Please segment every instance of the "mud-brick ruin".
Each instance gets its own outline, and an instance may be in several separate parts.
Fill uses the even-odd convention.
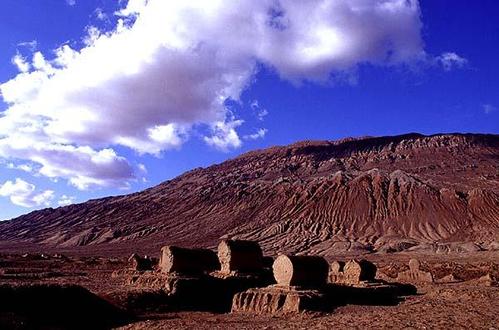
[[[330,266],[329,278],[329,282],[333,283],[349,285],[358,285],[367,284],[375,282],[375,279],[377,270],[376,266],[372,263],[366,260],[351,260],[347,262],[336,261],[332,262]]]
[[[149,259],[134,255],[130,258],[131,276],[127,283],[140,290],[161,290],[163,297],[162,303],[172,309],[205,310],[238,313],[296,313],[306,311],[328,311],[341,304],[391,299],[399,295],[404,294],[399,286],[376,280],[376,265],[365,260],[334,261],[330,263],[321,256],[311,256],[279,255],[275,260],[264,256],[258,243],[250,241],[232,240],[223,240],[218,246],[217,252],[207,249],[193,249],[170,246],[162,247],[159,261],[156,265]]]
[[[238,240],[222,240],[218,247],[218,258],[220,265],[220,274],[228,275],[245,274],[257,274],[262,272],[264,265],[264,260],[262,250],[257,242]]]
[[[160,271],[167,274],[192,275],[200,275],[218,269],[219,263],[217,256],[212,250],[206,249],[190,249],[173,246],[166,246],[161,249],[161,254],[159,264]]]
[[[273,272],[277,285],[281,286],[307,288],[319,288],[327,283],[327,279],[329,267],[328,263],[324,258],[316,256],[296,256],[280,255],[275,261],[273,265]]]
[[[327,304],[327,299],[324,289],[327,284],[329,266],[327,262],[324,258],[317,256],[297,256],[281,255],[276,258],[273,264],[272,270],[276,283],[262,288],[253,288],[235,295],[233,301],[231,311],[236,312],[273,313],[280,313],[299,312],[305,310],[322,310]]]
[[[420,269],[421,265],[420,261],[416,259],[411,259],[409,262],[409,270],[402,272],[398,274],[397,280],[404,282],[408,281],[409,282],[420,282],[433,283],[434,279],[431,273]]]

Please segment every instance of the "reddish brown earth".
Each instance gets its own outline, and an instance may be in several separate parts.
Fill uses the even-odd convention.
[[[0,255],[0,295],[3,286],[16,287],[20,285],[80,285],[95,294],[93,305],[88,306],[72,296],[60,302],[52,294],[40,295],[32,294],[29,301],[23,302],[21,312],[9,313],[11,301],[5,301],[6,296],[0,296],[0,329],[30,329],[34,328],[55,329],[96,329],[122,326],[126,329],[331,329],[340,328],[348,329],[498,329],[499,319],[499,287],[488,286],[477,279],[487,274],[499,279],[499,258],[497,253],[483,251],[474,253],[431,255],[402,253],[384,254],[371,254],[366,257],[378,266],[378,276],[393,281],[398,272],[407,270],[409,258],[417,257],[421,262],[421,268],[432,272],[437,280],[452,274],[462,282],[455,283],[417,283],[417,294],[404,297],[398,304],[346,304],[326,313],[308,313],[285,315],[259,315],[244,313],[179,312],[162,310],[160,304],[153,305],[152,309],[135,310],[131,318],[116,312],[125,309],[123,297],[131,292],[138,294],[135,287],[123,281],[123,277],[112,275],[127,268],[125,258],[104,258],[69,256],[43,256]],[[26,316],[26,305],[33,306],[37,313]],[[84,321],[92,321],[91,326],[84,326]],[[99,304],[107,308],[95,308]],[[71,316],[64,319],[65,313]]]
[[[294,329],[368,328],[385,329],[499,329],[499,289],[496,285],[499,272],[499,135],[458,134],[426,136],[412,134],[392,137],[351,139],[333,142],[306,142],[247,153],[235,159],[204,169],[197,169],[145,191],[125,196],[111,197],[65,207],[34,212],[0,224],[0,329],[104,329],[121,326],[125,329]],[[435,283],[415,283],[418,294],[401,297],[396,303],[384,304],[346,303],[326,313],[305,313],[289,315],[265,315],[175,311],[164,305],[164,294],[139,288],[129,282],[125,255],[135,252],[158,255],[163,244],[177,244],[188,247],[214,247],[223,236],[259,240],[267,255],[275,256],[278,251],[325,255],[330,260],[341,260],[360,255],[378,265],[378,278],[396,283],[398,274],[407,271],[409,259],[416,257],[421,261],[421,271],[432,273]],[[43,251],[51,254],[19,255],[20,251]]]
[[[168,243],[191,247],[214,247],[222,237],[258,240],[266,253],[283,252],[329,255],[341,252],[360,253],[372,250],[379,251],[470,252],[482,250],[498,250],[499,242],[499,135],[465,134],[443,134],[431,136],[410,134],[391,137],[348,139],[333,142],[323,141],[308,141],[246,153],[232,160],[206,168],[196,169],[147,190],[129,195],[99,199],[55,209],[36,211],[13,220],[0,223],[0,250],[56,250],[92,254],[123,255],[135,252],[158,254],[160,247]]]

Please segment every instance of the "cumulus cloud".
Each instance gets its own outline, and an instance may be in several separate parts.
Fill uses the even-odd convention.
[[[65,0],[67,5],[72,6],[76,5],[76,0]]]
[[[26,58],[22,56],[22,55],[18,53],[13,57],[11,61],[17,68],[20,72],[25,73],[29,71],[31,66],[29,62],[27,62]]]
[[[207,144],[216,148],[222,151],[227,151],[230,149],[239,147],[243,144],[236,130],[238,126],[242,125],[243,121],[241,120],[230,120],[232,121],[224,122],[220,121],[213,124],[211,128],[212,134],[211,136],[205,136],[204,139]]]
[[[468,63],[468,59],[464,58],[453,52],[445,52],[435,58],[436,63],[442,66],[442,67],[445,71],[449,71],[455,68],[461,68],[465,67]]]
[[[9,180],[4,183],[0,186],[0,196],[5,197],[9,197],[12,203],[20,206],[29,208],[37,206],[49,206],[51,201],[54,197],[54,191],[50,190],[46,190],[42,192],[36,192],[36,188],[35,185],[29,183],[17,177],[14,182]]]
[[[18,133],[0,140],[0,157],[30,160],[34,163],[40,164],[38,173],[52,179],[63,178],[68,180],[71,184],[79,189],[84,190],[94,186],[112,186],[125,188],[127,185],[127,180],[133,177],[133,169],[129,162],[124,158],[117,155],[113,149],[104,149],[97,151],[87,146],[76,146],[53,143],[41,141],[37,142],[23,138],[23,133]]]
[[[110,31],[102,31],[95,27],[88,27],[84,48],[76,49],[64,44],[51,54],[33,53],[30,60],[19,57],[15,62],[20,72],[16,77],[0,85],[0,93],[9,107],[0,117],[0,157],[27,160],[40,166],[39,174],[54,178],[64,178],[79,189],[87,189],[93,186],[111,186],[122,185],[136,178],[138,169],[115,151],[116,146],[124,146],[142,154],[159,154],[166,150],[181,147],[195,129],[206,125],[210,134],[202,138],[207,144],[221,150],[236,148],[243,144],[236,129],[244,122],[230,116],[226,105],[227,101],[239,101],[242,93],[253,81],[256,72],[264,65],[289,81],[326,81],[336,73],[350,70],[359,64],[396,65],[422,56],[420,10],[418,0],[314,0],[306,1],[284,0],[196,1],[130,0],[115,14],[120,17],[116,27]],[[262,110],[258,117],[263,118],[267,110]]]

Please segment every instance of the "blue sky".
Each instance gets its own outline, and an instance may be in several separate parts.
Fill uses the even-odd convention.
[[[499,133],[499,4],[495,0],[470,1],[374,1],[314,0],[306,3],[289,0],[252,2],[213,1],[213,5],[167,5],[172,1],[157,1],[53,0],[41,1],[5,0],[0,3],[0,130],[0,219],[7,219],[36,209],[140,190],[176,176],[187,170],[220,162],[249,150],[309,139],[336,139],[351,136],[452,132]]]

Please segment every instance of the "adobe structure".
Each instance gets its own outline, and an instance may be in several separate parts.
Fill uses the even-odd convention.
[[[253,241],[233,240],[223,240],[218,246],[218,257],[221,268],[220,269],[220,273],[225,274],[249,274],[262,272],[264,265],[264,259],[262,251],[258,243]]]
[[[290,286],[306,288],[319,288],[327,284],[328,270],[329,266],[327,262],[324,258],[317,256],[297,256],[281,255],[274,261],[273,268],[273,273],[278,286]]]
[[[351,260],[345,263],[341,261],[335,261],[331,263],[329,273],[329,282],[334,284],[351,285],[355,286],[362,285],[369,283],[375,282],[377,267],[373,263],[366,260]]]
[[[272,278],[264,270],[264,259],[260,247],[257,242],[237,241],[223,241],[219,246],[219,254],[210,249],[193,249],[174,246],[164,246],[161,250],[160,260],[156,271],[142,272],[135,272],[127,274],[128,278],[127,284],[133,285],[134,289],[147,290],[154,292],[163,292],[163,301],[174,308],[193,310],[205,310],[221,312],[229,312],[234,294],[253,288],[263,287],[273,283]],[[141,259],[135,255],[130,260],[135,262]]]
[[[344,272],[345,262],[341,261],[333,261],[330,265],[329,277],[328,279],[330,283],[342,283],[345,281]]]
[[[198,311],[268,313],[272,314],[289,313],[297,313],[305,311],[329,311],[337,304],[367,302],[390,299],[400,290],[392,285],[375,282],[376,268],[372,263],[365,261],[334,262],[330,265],[322,256],[304,256],[280,255],[273,261],[271,272],[268,268],[271,258],[263,256],[260,247],[256,242],[225,240],[218,245],[218,256],[214,251],[205,249],[191,249],[173,246],[166,246],[161,249],[161,256],[158,267],[152,270],[148,263],[152,259],[135,255],[129,258],[131,269],[117,274],[123,274],[129,278],[128,284],[145,292],[161,301],[162,307],[180,310],[194,310]]]
[[[168,274],[191,275],[201,275],[215,270],[219,268],[219,264],[217,256],[214,251],[207,249],[190,249],[173,246],[164,246],[161,250],[161,255],[159,265],[161,272]]]
[[[421,264],[420,264],[419,260],[415,259],[411,259],[409,262],[409,270],[399,273],[396,280],[403,282],[410,282],[429,283],[433,283],[434,281],[433,275],[429,272],[426,272],[420,269]]]
[[[274,261],[273,268],[273,274],[277,284],[261,288],[252,288],[246,291],[235,294],[232,303],[232,312],[272,313],[297,313],[305,310],[316,311],[322,310],[327,306],[325,294],[321,291],[327,285],[328,267],[328,263],[324,258],[317,256],[295,256],[281,255]]]
[[[146,256],[142,257],[137,254],[133,253],[129,258],[128,261],[130,269],[136,271],[148,271],[153,270],[154,263],[152,259]]]

